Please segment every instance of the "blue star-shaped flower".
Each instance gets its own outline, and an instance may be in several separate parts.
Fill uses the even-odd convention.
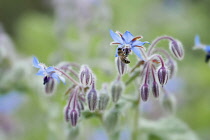
[[[127,31],[123,34],[119,33],[121,32],[116,32],[116,33],[111,30],[110,31],[110,35],[114,41],[115,42],[110,43],[113,45],[118,45],[117,49],[116,50],[116,55],[114,56],[118,57],[117,50],[118,52],[118,48],[128,48],[134,52],[140,59],[143,59],[141,55],[141,52],[139,48],[137,47],[141,47],[146,43],[150,44],[150,43],[146,41],[147,42],[142,42],[138,40],[143,37],[139,36],[135,37],[128,31]]]
[[[205,51],[206,53],[210,53],[210,45],[206,45],[201,43],[200,41],[200,37],[197,35],[196,34],[194,41],[194,45],[195,43],[194,49],[201,49]]]
[[[47,81],[45,80],[48,79],[50,77],[51,77],[59,82],[60,82],[60,79],[65,85],[65,79],[59,75],[56,71],[54,67],[46,67],[44,64],[40,63],[36,57],[33,57],[33,66],[37,68],[39,68],[39,70],[36,74],[36,75],[43,76],[44,76],[44,85]]]
[[[201,43],[200,41],[200,37],[197,35],[196,34],[194,41],[194,45],[195,43],[194,49],[201,49],[205,51],[206,52],[206,56],[205,60],[206,64],[210,59],[210,45],[206,45]]]

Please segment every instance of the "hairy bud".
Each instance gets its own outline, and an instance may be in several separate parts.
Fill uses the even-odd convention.
[[[141,97],[143,101],[147,101],[148,100],[149,92],[149,88],[148,84],[144,83],[140,88],[140,91]]]
[[[79,77],[80,81],[84,86],[88,86],[92,85],[93,81],[93,76],[92,72],[88,66],[84,65],[81,67],[81,69]]]
[[[109,100],[109,96],[107,92],[108,91],[104,89],[100,91],[99,95],[98,108],[98,109],[102,111],[105,110],[108,104]]]
[[[48,76],[44,77],[44,78],[45,92],[48,93],[52,93],[53,92],[55,83],[53,78],[51,77],[46,77]]]
[[[171,51],[178,60],[182,60],[184,56],[184,50],[182,45],[180,41],[176,40],[174,40],[170,42],[170,49]]]
[[[159,98],[159,86],[157,82],[153,82],[152,86],[152,90],[153,96],[157,98],[158,96]]]
[[[122,61],[120,58],[121,57],[117,57],[115,61],[116,63],[117,69],[120,75],[122,75],[126,73],[127,71],[127,64],[123,62]]]
[[[94,86],[95,82],[94,84],[93,82],[92,87],[89,91],[87,95],[88,104],[89,108],[90,111],[94,111],[96,109],[98,96],[97,93],[97,91],[96,91]]]
[[[65,109],[65,118],[67,122],[70,121],[72,126],[76,126],[80,113],[80,109],[78,107],[78,97],[79,89],[77,86],[72,92],[70,96],[69,101]]]
[[[177,70],[177,66],[176,61],[172,60],[174,59],[169,59],[167,63],[166,64],[169,70],[169,78],[171,78],[175,75]]]
[[[72,110],[69,115],[70,115],[70,118],[72,126],[76,126],[79,116],[79,112],[75,110]]]
[[[117,80],[113,82],[111,88],[112,101],[116,103],[119,99],[123,91],[124,86],[123,83],[119,80]]]
[[[162,86],[166,84],[168,80],[168,75],[169,77],[168,72],[168,71],[166,67],[163,66],[159,68],[158,73],[158,77],[159,81]]]

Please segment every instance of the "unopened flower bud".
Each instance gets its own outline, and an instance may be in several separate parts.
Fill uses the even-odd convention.
[[[78,109],[81,110],[79,111],[84,110],[84,105],[82,101],[80,99],[78,102]]]
[[[90,111],[94,111],[95,110],[97,105],[97,101],[98,97],[97,98],[98,94],[97,96],[97,91],[96,91],[94,86],[95,82],[94,84],[93,82],[92,87],[88,93],[87,96],[88,103],[89,109]]]
[[[70,115],[70,118],[72,126],[76,126],[79,116],[79,112],[75,110],[72,110],[69,115]]]
[[[85,65],[81,67],[81,71],[79,77],[80,81],[84,86],[88,86],[92,85],[93,81],[93,76],[92,72],[88,66]]]
[[[120,75],[122,75],[126,73],[127,71],[127,64],[123,62],[122,61],[120,58],[121,57],[117,57],[115,61],[116,63],[117,69]]]
[[[159,86],[157,82],[153,82],[152,86],[152,90],[153,96],[157,98],[158,96],[159,98]]]
[[[166,64],[169,70],[169,78],[172,78],[175,74],[177,70],[176,60],[175,62],[173,59],[169,59],[167,63]]]
[[[108,104],[109,100],[109,96],[107,92],[107,90],[103,89],[104,90],[100,91],[99,95],[98,108],[98,109],[102,111],[105,110]]]
[[[149,92],[149,88],[148,84],[144,83],[140,88],[140,91],[141,97],[143,101],[147,101],[148,100]]]
[[[72,92],[70,96],[69,101],[65,109],[65,118],[67,122],[70,121],[72,126],[76,126],[80,113],[80,111],[78,107],[78,97],[79,89],[80,88],[76,87],[75,88]]]
[[[184,55],[184,52],[183,47],[180,41],[176,40],[174,40],[170,42],[170,49],[172,53],[173,53],[176,58],[180,60],[183,59]]]
[[[55,83],[53,78],[51,77],[49,77],[45,76],[44,79],[44,83],[43,83],[45,86],[45,92],[48,93],[52,93],[53,92]]]
[[[158,77],[159,81],[162,86],[166,84],[168,80],[168,71],[166,67],[163,66],[159,68],[158,73]]]
[[[112,101],[116,103],[119,99],[123,91],[124,86],[122,82],[123,81],[117,80],[113,82],[111,88]]]

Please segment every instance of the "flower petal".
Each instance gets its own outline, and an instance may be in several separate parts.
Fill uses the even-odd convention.
[[[129,44],[134,37],[129,31],[126,31],[123,35],[123,37],[125,41],[126,44]]]
[[[137,40],[135,41],[130,45],[133,47],[138,46],[142,46],[147,43],[147,44],[151,44],[150,43],[146,41],[144,42],[142,42]]]
[[[53,78],[56,80],[57,80],[58,84],[60,81],[59,77],[57,73],[52,73],[51,76]]]
[[[141,53],[140,48],[136,47],[132,47],[131,49],[140,59],[144,60],[141,55]]]
[[[35,74],[41,76],[45,76],[45,71],[41,69]]]
[[[206,52],[209,53],[210,53],[210,46],[206,46],[205,49]]]
[[[60,80],[64,83],[64,86],[66,84],[65,79],[64,77],[60,76],[59,75]]]
[[[50,66],[52,67],[48,67],[46,70],[47,73],[49,73],[53,71],[55,71],[54,67]]]
[[[194,40],[195,46],[199,46],[201,44],[200,39],[201,38],[197,35],[196,35]]]
[[[111,30],[110,31],[110,35],[114,41],[114,42],[118,43],[123,44],[123,41],[121,37],[117,34]]]
[[[33,66],[37,68],[40,68],[39,62],[37,58],[34,56],[33,59]]]

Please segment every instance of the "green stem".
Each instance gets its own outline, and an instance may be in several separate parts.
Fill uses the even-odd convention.
[[[135,110],[134,114],[135,113],[134,115],[133,124],[132,139],[133,140],[138,140],[139,128],[138,123],[139,125],[138,121],[139,123],[140,112],[139,108],[140,102],[140,96],[138,93],[138,98],[136,102],[135,103],[134,112]]]
[[[138,77],[139,77],[140,73],[140,71],[138,71],[134,72],[134,73],[125,83],[126,87],[127,86],[134,80]]]

